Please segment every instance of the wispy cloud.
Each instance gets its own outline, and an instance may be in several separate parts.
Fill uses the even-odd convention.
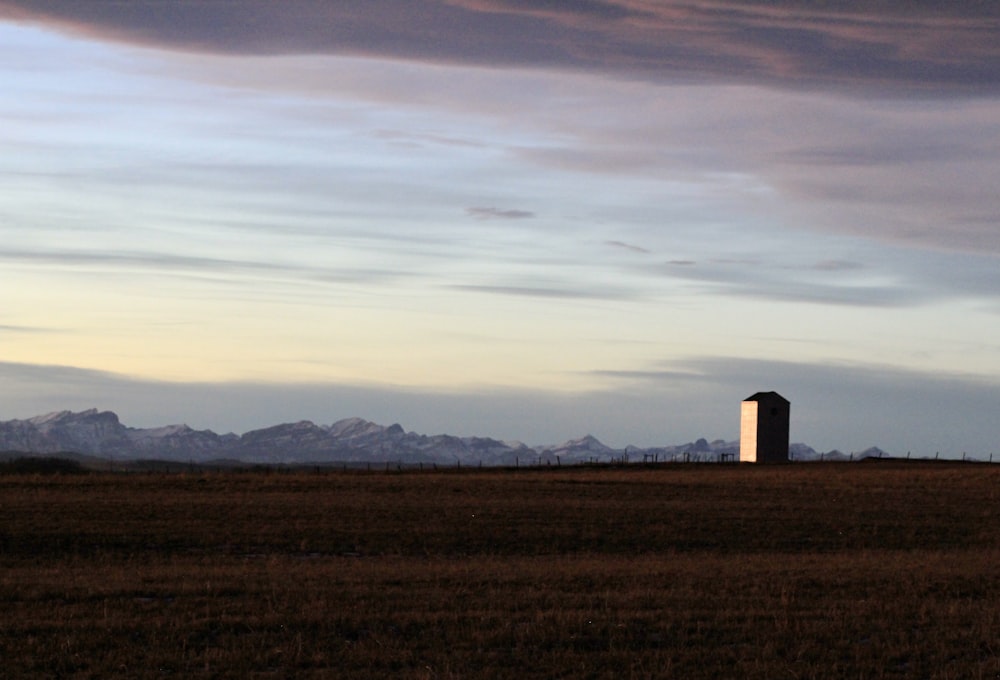
[[[704,375],[698,372],[683,370],[652,369],[646,370],[630,370],[599,369],[586,372],[588,375],[630,382],[658,382],[689,381],[698,379]]]
[[[841,262],[822,262],[816,265],[794,266],[715,262],[698,264],[688,261],[672,261],[656,267],[665,276],[703,285],[703,292],[730,297],[789,302],[862,307],[901,307],[917,305],[941,298],[941,292],[912,280],[895,278],[887,270],[879,278],[863,276],[853,277],[847,275],[860,270],[852,264]]]
[[[973,139],[949,139],[927,140],[916,139],[914,135],[891,139],[891,133],[887,133],[862,145],[855,142],[834,146],[823,146],[796,149],[783,154],[784,158],[793,163],[804,165],[855,167],[885,167],[917,163],[959,162],[989,159],[996,153],[991,145],[984,146]]]
[[[527,219],[535,217],[534,212],[516,209],[500,209],[493,207],[470,207],[466,209],[466,213],[471,216],[483,219],[491,219],[495,218],[506,219]]]
[[[812,268],[822,271],[836,272],[839,271],[854,271],[864,269],[864,264],[856,261],[830,259],[820,261],[814,264]]]
[[[477,293],[534,298],[572,299],[587,300],[614,300],[631,299],[635,297],[634,293],[622,289],[610,288],[589,288],[576,283],[572,283],[564,287],[552,287],[512,285],[487,285],[465,284],[449,286],[450,289],[473,293]]]
[[[296,279],[335,283],[373,283],[393,281],[413,275],[397,270],[333,266],[325,267],[293,262],[285,263],[204,257],[164,252],[98,252],[78,250],[26,250],[0,249],[0,262],[43,266],[47,268],[87,270],[109,273],[128,271],[134,275],[141,273],[210,274],[214,276],[233,275],[261,278],[291,277]]]
[[[626,19],[647,19],[655,16],[652,12],[625,2],[598,0],[579,0],[569,5],[552,2],[532,2],[528,0],[445,0],[445,3],[470,10],[498,14],[515,14],[560,20],[566,23],[572,23],[573,19],[605,21],[620,21]]]
[[[56,329],[32,326],[0,324],[0,334],[28,334],[43,333],[56,332]]]
[[[374,136],[379,139],[387,140],[399,144],[416,146],[427,145],[439,145],[448,147],[471,148],[482,148],[486,145],[477,140],[430,132],[416,132],[401,130],[393,130],[383,129],[375,131]]]
[[[53,364],[38,364],[0,361],[0,374],[7,380],[25,383],[36,382],[41,387],[51,388],[54,384],[90,386],[108,382],[124,383],[132,381],[125,376],[106,371],[80,368],[72,366]]]
[[[978,257],[961,254],[931,253],[922,255],[906,250],[883,249],[878,261],[844,258],[835,258],[797,262],[794,258],[774,256],[741,259],[713,258],[701,262],[673,260],[650,265],[650,271],[667,278],[703,285],[700,292],[763,300],[854,306],[862,308],[906,308],[936,303],[946,300],[978,299],[988,304],[1000,298],[1000,273],[994,257],[988,254]]]
[[[614,248],[620,249],[635,253],[645,254],[649,254],[651,251],[639,246],[616,240],[605,241],[605,244]]]

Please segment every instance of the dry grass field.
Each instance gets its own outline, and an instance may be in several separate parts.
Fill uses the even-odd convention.
[[[582,468],[384,473],[345,472],[34,475],[0,475],[0,677],[626,678],[1000,678],[1000,465],[874,463],[870,464],[806,464],[777,467],[694,465],[600,469]]]

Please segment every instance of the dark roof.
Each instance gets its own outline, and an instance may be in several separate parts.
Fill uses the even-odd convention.
[[[772,401],[776,399],[780,400],[786,403],[791,403],[779,394],[773,391],[767,392],[757,392],[743,401]]]

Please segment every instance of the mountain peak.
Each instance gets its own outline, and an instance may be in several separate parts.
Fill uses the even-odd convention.
[[[581,438],[570,440],[560,445],[554,446],[544,447],[543,451],[554,454],[559,453],[562,455],[588,455],[609,456],[617,452],[617,450],[607,446],[601,442],[591,434],[587,434]]]
[[[47,414],[36,416],[25,421],[37,426],[56,423],[79,421],[85,421],[97,419],[119,422],[118,416],[114,412],[108,411],[99,411],[96,407],[78,412],[74,412],[70,410],[55,411]]]
[[[339,438],[353,438],[372,435],[383,432],[386,428],[375,423],[359,417],[352,417],[340,420],[327,427],[326,430],[333,436]]]

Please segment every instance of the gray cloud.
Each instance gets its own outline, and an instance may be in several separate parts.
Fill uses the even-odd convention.
[[[594,372],[609,381],[607,388],[569,394],[523,389],[470,389],[426,390],[344,384],[176,383],[139,380],[111,373],[67,367],[0,362],[0,379],[6,387],[0,396],[2,418],[24,418],[56,410],[97,408],[115,410],[127,425],[146,427],[183,422],[197,428],[242,432],[262,426],[305,419],[328,424],[345,417],[360,416],[385,424],[400,422],[406,429],[431,434],[479,435],[522,440],[530,444],[557,443],[589,432],[613,446],[679,444],[699,437],[737,439],[740,400],[757,391],[774,389],[792,402],[792,438],[823,450],[858,451],[876,444],[896,455],[932,456],[938,451],[945,456],[1000,454],[994,419],[1000,407],[999,385],[972,375],[938,375],[857,364],[812,364],[730,357],[674,360],[646,371],[609,369]]]
[[[993,424],[1000,405],[1000,384],[974,374],[931,374],[864,364],[797,363],[774,360],[721,357],[666,361],[645,371],[599,371],[601,375],[617,378],[620,382],[614,392],[658,400],[671,423],[690,417],[696,422],[706,422],[705,414],[711,414],[725,438],[737,437],[739,401],[759,390],[776,390],[792,401],[792,438],[822,450],[839,449],[850,453],[876,444],[896,455],[933,456],[937,451],[946,456],[959,456],[965,452],[985,459],[990,453],[1000,453],[1000,444]]]
[[[709,192],[703,206],[678,206],[662,222],[717,219],[724,209],[756,210],[771,223],[931,248],[1000,252],[1000,195],[994,189],[1000,146],[997,97],[910,100],[854,99],[743,87],[640,87],[632,80],[465,68],[474,61],[451,59],[462,68],[438,69],[396,61],[333,60],[257,59],[250,68],[239,60],[176,56],[164,71],[250,91],[294,91],[296,95],[357,98],[383,112],[428,115],[410,132],[393,117],[366,117],[364,106],[250,107],[255,124],[241,123],[239,134],[265,138],[284,149],[336,149],[315,124],[327,116],[347,116],[362,135],[397,153],[445,153],[481,149],[492,170],[503,167],[505,181],[532,176],[528,170],[587,173],[596,177],[682,183]],[[430,174],[397,174],[389,164],[360,173],[340,164],[343,156],[330,152],[323,161],[305,153],[295,162],[186,163],[181,159],[143,157],[106,168],[89,168],[93,150],[62,140],[51,144],[50,179],[99,181],[118,188],[140,184],[165,190],[210,187],[238,193],[247,221],[260,220],[262,206],[273,217],[309,201],[322,203],[330,216],[345,217],[361,211],[395,219],[410,201],[423,217],[442,205],[473,206],[468,215],[487,220],[538,217],[523,209],[483,206],[474,186],[500,178],[497,174],[454,173],[446,189]],[[632,40],[633,24],[659,20],[664,37],[691,20],[690,35],[726,34],[735,46],[745,39],[741,31],[726,32],[727,22],[755,27],[815,24],[867,36],[860,42],[877,46],[897,29],[938,22],[948,27],[886,50],[890,54],[937,53],[962,64],[962,52],[938,44],[952,30],[999,32],[995,11],[982,4],[936,10],[924,3],[906,8],[879,2],[877,10],[847,2],[821,8],[803,3],[663,3],[610,3],[630,10],[623,19],[585,19],[551,3],[535,5],[484,1],[436,5],[430,11],[489,17],[503,25],[513,19],[546,26],[566,21],[568,40],[579,31],[606,31]],[[104,17],[105,3],[22,3],[22,11],[46,12],[67,22],[84,7],[94,8],[79,30],[97,31],[108,22],[142,23],[142,1],[129,5],[132,19]],[[384,28],[373,19],[384,6],[377,0],[370,5],[303,3],[279,24],[292,34],[296,16],[348,15],[375,33]],[[253,0],[245,4],[194,3],[189,6],[164,0],[161,21],[183,23],[187,12],[240,12],[233,22],[273,10]],[[160,38],[160,25],[151,20],[134,42],[176,45]],[[967,90],[929,81],[913,90],[942,97]],[[209,117],[197,130],[213,137],[232,133],[231,125]],[[862,80],[868,61],[860,60],[830,88]],[[787,84],[813,91],[822,80],[795,82],[796,60],[790,57]],[[880,93],[894,94],[894,79],[878,77],[870,85]],[[724,187],[726,175],[754,180],[755,188]],[[556,198],[531,195],[529,186],[508,195],[527,196],[540,208]],[[760,209],[763,191],[778,196],[778,211]],[[693,82],[725,82],[730,77],[705,72]],[[577,66],[604,74],[612,65],[596,63]],[[595,192],[581,200],[584,209],[605,198]],[[774,83],[763,75],[738,79],[748,83]],[[466,129],[452,124],[456,114],[475,124]],[[355,53],[314,45],[313,52]],[[452,33],[437,31],[434,36],[447,43]],[[265,42],[274,36],[266,32],[253,38]],[[650,211],[640,200],[635,212]],[[716,54],[705,45],[704,60]],[[74,110],[70,99],[60,110]],[[403,200],[383,201],[389,193]],[[546,206],[546,218],[558,212]],[[816,50],[829,45],[817,39]]]
[[[649,254],[651,251],[636,245],[631,244],[616,240],[605,241],[605,244],[612,247],[625,250],[636,253],[645,254]]]
[[[1000,268],[989,250],[978,255],[956,252],[920,251],[912,249],[886,247],[865,249],[860,254],[855,247],[844,251],[844,257],[814,260],[806,259],[816,251],[808,246],[801,257],[795,256],[797,245],[790,240],[781,246],[786,252],[765,251],[756,257],[738,258],[715,257],[703,260],[671,260],[645,264],[638,269],[653,276],[684,283],[691,290],[699,293],[771,301],[794,302],[867,308],[904,308],[939,303],[946,300],[977,300],[984,305],[995,305],[1000,298]],[[635,271],[634,267],[620,271]]]
[[[855,271],[864,269],[865,265],[857,261],[839,260],[832,259],[830,260],[823,260],[814,264],[812,268],[822,271],[836,272],[839,271]]]
[[[182,383],[136,379],[111,373],[60,366],[0,362],[0,377],[6,388],[0,395],[1,419],[22,418],[64,409],[81,410],[94,407],[114,410],[128,426],[149,427],[182,422],[198,429],[241,432],[273,424],[307,419],[327,424],[346,417],[359,416],[384,424],[401,423],[406,429],[429,434],[481,435],[538,444],[558,443],[592,432],[614,446],[669,434],[661,427],[649,425],[661,419],[630,410],[625,419],[635,426],[622,430],[611,413],[621,408],[613,395],[552,393],[539,390],[494,388],[435,390],[349,384],[224,382],[220,383]],[[662,438],[650,441],[670,443]]]
[[[476,140],[442,134],[422,132],[414,132],[399,130],[382,129],[374,132],[373,137],[402,145],[409,145],[415,147],[426,145],[438,145],[448,147],[471,148],[484,148],[485,144]]]
[[[655,16],[651,11],[637,9],[620,2],[597,0],[578,0],[569,5],[555,0],[445,0],[446,3],[469,9],[497,14],[520,14],[545,18],[564,18],[592,19],[618,21],[631,18],[651,18]]]
[[[889,166],[918,163],[937,163],[993,159],[996,150],[989,145],[983,146],[981,137],[978,141],[968,140],[968,144],[956,139],[942,140],[890,139],[880,134],[877,138],[872,138],[865,144],[848,143],[836,146],[801,148],[781,154],[783,158],[796,164],[826,166],[868,167]]]
[[[413,275],[394,270],[335,267],[322,267],[296,264],[193,256],[162,252],[104,252],[57,250],[28,250],[0,249],[0,261],[60,268],[95,269],[107,272],[140,270],[144,272],[243,275],[253,277],[286,277],[323,282],[357,282],[376,283],[394,280]]]
[[[590,371],[587,374],[600,377],[639,383],[652,382],[663,382],[686,381],[699,378],[702,374],[694,372],[681,370],[660,370],[656,369],[644,370],[625,370],[599,369]]]
[[[450,289],[473,293],[480,293],[531,298],[614,300],[633,299],[635,295],[621,289],[603,288],[599,289],[585,288],[575,284],[570,284],[575,287],[530,286],[510,285],[479,285],[470,284],[449,286]]]
[[[791,266],[774,264],[713,262],[702,264],[686,261],[671,261],[654,269],[667,277],[703,284],[703,292],[766,300],[866,307],[899,307],[916,305],[940,298],[942,293],[915,280],[908,280],[897,275],[894,283],[872,283],[864,278],[851,278],[847,273],[859,271],[853,264],[841,262],[821,262],[816,265]],[[890,274],[891,270],[887,270],[883,278]]]
[[[809,87],[864,87],[871,90],[926,93],[936,90],[976,92],[996,91],[1000,85],[1000,7],[995,3],[865,3],[858,1],[818,4],[804,1],[670,0],[653,4],[636,0],[591,0],[569,3],[510,0],[422,0],[401,4],[387,0],[342,0],[334,4],[311,0],[289,0],[285,2],[208,0],[196,3],[161,0],[121,2],[60,0],[6,0],[0,4],[0,16],[46,23],[74,31],[174,49],[249,54],[330,53],[509,66],[536,66],[632,73],[645,78],[780,83]]]
[[[468,215],[484,219],[500,218],[503,219],[529,219],[535,216],[534,212],[514,209],[500,209],[493,207],[470,207],[465,210]]]
[[[18,325],[0,324],[0,334],[23,334],[46,333],[55,331],[55,329],[41,327]]]

